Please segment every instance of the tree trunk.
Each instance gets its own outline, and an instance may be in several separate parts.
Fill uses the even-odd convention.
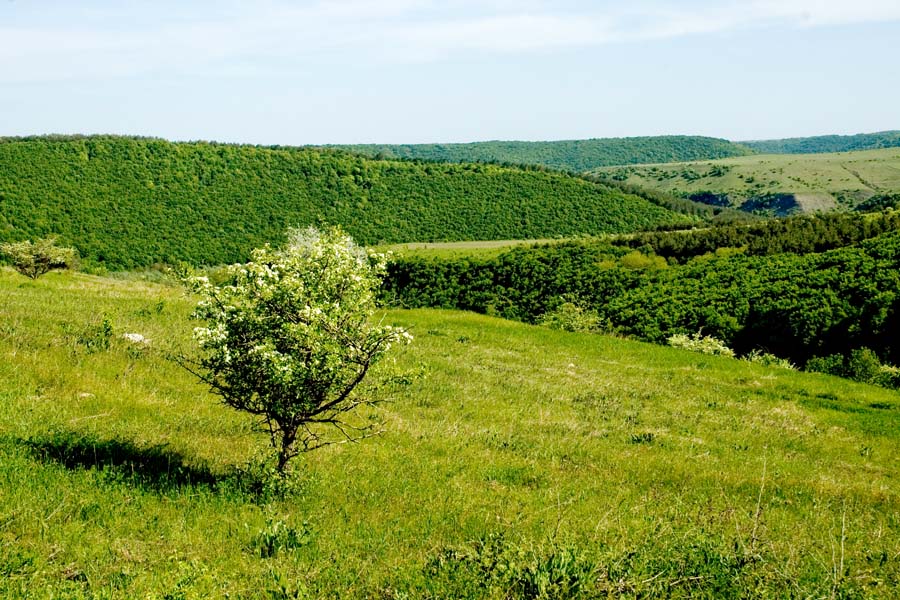
[[[294,448],[294,444],[296,440],[296,429],[286,430],[282,428],[281,446],[279,451],[277,469],[280,475],[284,475],[286,471],[286,466],[289,460],[295,455]]]

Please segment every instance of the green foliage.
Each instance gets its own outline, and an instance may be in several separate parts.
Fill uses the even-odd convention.
[[[734,351],[727,347],[723,341],[711,336],[704,336],[699,332],[692,335],[680,334],[675,334],[667,338],[668,345],[673,347],[710,355],[718,355],[730,357],[735,357]]]
[[[564,300],[554,309],[540,316],[539,323],[549,328],[573,332],[595,332],[601,329],[602,322],[596,311],[585,308],[573,302]]]
[[[849,135],[830,135],[810,137],[752,141],[742,142],[743,145],[763,154],[798,154],[844,152],[885,148],[900,147],[900,131],[885,131],[876,133]]]
[[[288,461],[299,453],[342,441],[355,441],[377,432],[372,424],[354,425],[346,415],[359,407],[373,404],[377,400],[357,395],[357,387],[393,344],[407,344],[412,338],[404,329],[370,323],[375,310],[375,290],[386,267],[386,255],[368,253],[337,227],[323,232],[311,228],[289,231],[287,245],[282,249],[263,248],[252,251],[253,261],[228,267],[226,283],[214,286],[206,276],[186,278],[186,282],[200,298],[192,317],[205,323],[193,331],[202,353],[200,357],[183,363],[230,406],[260,418],[278,454],[277,470],[284,474]],[[336,440],[320,430],[334,427],[339,434]]]
[[[871,349],[865,348],[858,348],[851,351],[846,363],[846,376],[854,380],[866,383],[877,383],[883,372],[882,365],[877,355]]]
[[[792,370],[796,370],[796,366],[792,364],[789,360],[781,358],[773,354],[766,352],[762,352],[758,350],[754,350],[742,358],[748,361],[766,366]]]
[[[900,208],[900,193],[891,193],[887,194],[877,194],[857,205],[854,210],[861,212],[878,212],[890,209],[896,209]]]
[[[63,330],[75,345],[72,350],[75,350],[79,347],[84,349],[85,352],[92,353],[106,351],[110,349],[110,344],[113,334],[113,328],[109,319],[105,317],[98,323],[90,323],[83,327],[77,328],[67,323],[63,325]]]
[[[854,348],[848,355],[834,354],[826,356],[811,358],[806,365],[806,371],[825,373],[884,387],[900,389],[900,369],[891,365],[883,364],[877,354],[869,348]]]
[[[301,548],[310,542],[311,534],[309,523],[304,521],[299,529],[286,524],[282,519],[270,519],[266,521],[266,526],[255,535],[250,542],[249,549],[261,558],[266,559],[275,557],[280,553]]]
[[[34,279],[52,270],[71,268],[77,264],[78,255],[75,249],[56,246],[56,237],[49,237],[36,240],[35,242],[25,241],[0,244],[0,255],[4,255],[9,259],[16,270],[29,278]]]
[[[612,241],[615,245],[638,249],[648,248],[661,257],[681,261],[711,253],[721,256],[723,252],[740,253],[757,256],[771,255],[784,253],[803,254],[820,252],[843,247],[889,232],[900,230],[900,212],[886,212],[866,215],[847,213],[804,215],[740,225],[734,224],[724,224],[697,230],[670,232],[649,232],[617,238]]]
[[[373,160],[334,150],[259,147],[108,137],[15,140],[0,144],[0,242],[45,236],[55,230],[80,251],[88,268],[130,269],[162,263],[227,264],[245,260],[253,248],[281,242],[288,225],[341,225],[359,242],[368,245],[407,242],[547,238],[632,231],[696,222],[698,218],[681,215],[630,193],[561,173],[483,164],[448,164]]]
[[[723,139],[696,136],[654,136],[650,137],[609,138],[540,142],[500,141],[448,144],[380,145],[347,145],[329,146],[380,158],[428,160],[450,162],[494,162],[523,165],[534,165],[579,172],[602,166],[685,161],[741,156],[752,152],[746,147]]]
[[[403,306],[434,306],[472,310],[530,322],[557,308],[561,297],[586,310],[595,311],[607,330],[662,344],[672,335],[703,331],[741,354],[772,349],[788,361],[803,365],[810,357],[833,353],[848,355],[855,348],[868,347],[890,364],[900,363],[900,351],[893,332],[900,330],[900,232],[890,232],[855,245],[819,253],[749,256],[744,253],[704,256],[667,269],[629,269],[622,263],[627,251],[607,243],[584,241],[514,248],[495,257],[476,260],[404,258],[389,268],[384,297]]]
[[[595,597],[600,590],[596,587],[596,567],[575,548],[554,543],[548,548],[523,548],[509,541],[501,534],[490,534],[478,540],[469,547],[439,549],[430,556],[424,568],[425,582],[421,589],[415,591],[416,597],[469,599],[474,598],[511,597],[531,600],[563,600]]]

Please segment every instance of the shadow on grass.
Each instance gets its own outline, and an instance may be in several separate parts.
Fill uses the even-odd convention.
[[[127,440],[115,439],[104,439],[71,432],[61,432],[42,438],[18,440],[20,444],[28,448],[34,457],[43,462],[54,462],[72,470],[80,469],[101,471],[110,481],[118,481],[162,492],[171,491],[188,486],[207,486],[214,489],[221,479],[206,467],[188,464],[184,456],[169,449],[164,445],[141,447]]]

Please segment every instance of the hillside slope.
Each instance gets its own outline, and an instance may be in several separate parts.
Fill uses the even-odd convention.
[[[758,152],[766,154],[797,154],[843,152],[887,148],[900,147],[900,131],[885,131],[883,132],[858,134],[854,135],[829,135],[809,137],[767,140],[745,141],[740,143]]]
[[[495,141],[464,143],[391,145],[374,144],[333,146],[369,156],[378,156],[389,158],[422,159],[449,162],[494,162],[537,165],[577,172],[581,172],[603,166],[713,159],[750,154],[750,150],[742,145],[722,139],[697,136],[653,136],[536,142],[514,141]]]
[[[190,302],[179,289],[72,274],[51,274],[33,282],[0,268],[0,589],[3,599],[50,598],[289,598],[674,598],[895,597],[900,581],[900,474],[898,462],[900,395],[843,380],[595,335],[570,334],[477,315],[446,311],[390,311],[385,321],[409,327],[417,338],[398,363],[424,373],[373,416],[387,432],[357,445],[333,446],[298,458],[299,486],[290,498],[269,497],[253,486],[255,470],[239,471],[267,441],[250,430],[250,418],[227,409],[163,353],[188,341]],[[148,347],[133,347],[120,335],[136,331],[152,339]]]
[[[737,208],[752,212],[780,215],[853,207],[876,195],[900,192],[900,147],[866,151],[816,154],[757,155],[710,161],[617,167],[598,169],[594,174],[611,180],[657,190],[716,205]]]
[[[541,238],[630,231],[692,221],[642,198],[564,174],[486,165],[375,161],[342,152],[307,149],[276,149],[200,143],[172,143],[161,140],[103,137],[75,139],[31,139],[0,143],[0,241],[60,233],[63,242],[77,247],[86,258],[118,269],[179,260],[210,264],[237,261],[262,243],[280,241],[286,228],[323,222],[342,225],[363,244],[409,242]]]

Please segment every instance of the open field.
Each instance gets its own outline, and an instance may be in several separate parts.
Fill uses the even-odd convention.
[[[704,597],[893,597],[900,582],[900,491],[898,458],[900,394],[843,380],[595,335],[565,333],[466,313],[430,310],[390,311],[387,320],[410,328],[416,339],[398,360],[424,373],[371,418],[385,422],[386,434],[354,446],[330,447],[299,459],[299,490],[285,498],[258,493],[252,475],[234,474],[265,442],[245,417],[227,409],[162,355],[187,343],[190,302],[179,288],[56,272],[34,282],[0,269],[0,598],[461,598],[641,596]],[[152,339],[148,348],[131,346],[120,335],[136,331]]]
[[[755,155],[710,161],[617,167],[598,169],[595,173],[631,184],[682,195],[711,203],[777,214],[826,210],[851,207],[875,194],[900,192],[900,148],[823,154],[789,155]]]
[[[496,256],[509,249],[521,246],[528,246],[567,241],[563,239],[535,239],[531,240],[496,240],[452,242],[418,243],[399,244],[376,247],[380,251],[391,251],[397,256],[409,256],[443,258],[488,258]]]

